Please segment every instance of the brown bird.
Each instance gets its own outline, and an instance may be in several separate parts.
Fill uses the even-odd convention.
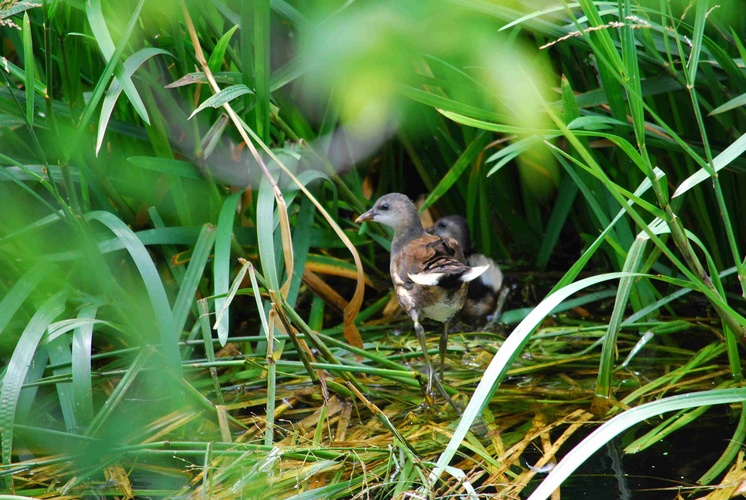
[[[448,335],[448,323],[455,313],[460,310],[466,297],[468,283],[487,270],[488,266],[471,267],[467,265],[464,255],[456,240],[426,233],[419,219],[416,207],[404,194],[390,193],[379,198],[371,209],[361,215],[355,222],[373,221],[393,228],[394,234],[391,246],[390,273],[400,305],[411,318],[429,370],[428,374],[427,393],[432,395],[433,368],[428,354],[424,330],[420,323],[421,319],[428,318],[444,323],[439,345],[440,365],[440,380],[443,378],[445,353]]]
[[[463,316],[472,320],[479,320],[486,319],[491,324],[495,323],[499,317],[508,289],[502,287],[503,281],[503,274],[496,262],[488,257],[473,251],[470,232],[466,219],[458,215],[452,215],[439,218],[429,230],[432,234],[455,239],[462,249],[466,257],[466,261],[469,266],[489,265],[488,270],[469,283],[466,298],[461,312]]]

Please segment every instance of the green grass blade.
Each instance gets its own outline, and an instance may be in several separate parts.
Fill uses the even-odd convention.
[[[293,244],[294,266],[294,273],[290,285],[287,299],[288,303],[294,306],[296,302],[302,282],[302,276],[308,259],[308,255],[312,240],[312,228],[316,211],[312,202],[308,197],[303,197],[300,203],[301,207],[295,222],[292,239]]]
[[[635,454],[641,452],[659,442],[677,430],[691,423],[711,408],[708,406],[699,406],[689,410],[680,410],[675,414],[668,418],[640,437],[636,439],[624,448],[624,454]]]
[[[208,80],[204,72],[196,72],[192,73],[188,73],[176,80],[164,86],[164,88],[176,88],[196,84],[209,84]],[[230,86],[242,83],[242,74],[235,72],[216,72],[213,76],[216,82],[227,84]]]
[[[223,89],[211,96],[198,106],[189,116],[190,119],[198,113],[208,107],[216,108],[220,107],[238,97],[247,94],[253,94],[252,90],[242,84],[237,84]]]
[[[26,110],[26,120],[29,127],[32,128],[34,123],[34,94],[35,68],[31,28],[28,13],[24,12],[22,24],[23,24],[23,50],[24,54],[25,78]]]
[[[62,209],[52,206],[41,194],[30,188],[26,183],[22,182],[22,176],[17,173],[10,172],[8,168],[0,168],[2,175],[7,177],[22,189],[26,191],[42,205],[46,207],[50,213],[54,213],[58,212],[70,216],[71,208],[67,206],[53,183],[42,174],[37,174],[31,166],[24,165],[9,157],[0,153],[0,159],[9,163],[18,168],[20,172],[39,182],[56,200],[62,207]]]
[[[699,478],[698,483],[706,485],[712,483],[729,465],[733,463],[741,449],[743,443],[746,438],[746,413],[743,403],[740,409],[740,413],[738,425],[732,439],[728,440],[728,445],[726,449],[718,460],[704,475]]]
[[[688,81],[693,84],[695,82],[699,64],[699,61],[702,49],[702,45],[709,5],[709,0],[698,0],[696,3],[695,22],[692,35],[692,44],[690,54],[686,64],[687,66]]]
[[[215,355],[213,342],[212,331],[210,327],[209,314],[209,306],[206,299],[200,299],[197,303],[197,308],[199,313],[198,320],[199,330],[201,331],[205,354],[206,358],[210,364],[215,362]],[[225,404],[216,367],[210,366],[210,375],[218,404],[223,405]]]
[[[556,201],[546,226],[546,230],[536,258],[535,267],[540,270],[545,269],[559,239],[562,230],[565,225],[579,190],[577,185],[571,176],[565,175],[561,181]]]
[[[557,314],[578,307],[584,307],[595,302],[604,300],[615,296],[617,291],[607,289],[588,293],[576,298],[566,300],[552,310],[550,314]],[[534,308],[528,307],[505,311],[500,318],[500,323],[508,325],[517,324],[527,317]]]
[[[719,106],[712,110],[709,114],[711,116],[726,112],[746,105],[746,94],[742,94],[738,96],[731,99]]]
[[[561,135],[558,130],[548,129],[537,129],[492,123],[466,115],[441,109],[437,110],[446,117],[455,122],[464,125],[490,131],[507,134],[538,135],[553,137]]]
[[[614,31],[610,30],[604,22],[596,5],[592,0],[580,0],[579,3],[588,20],[588,24],[592,29],[588,29],[584,33],[586,39],[593,50],[598,62],[597,67],[599,77],[601,81],[601,86],[606,94],[613,117],[621,121],[625,120],[627,114],[622,87],[617,77],[624,74],[624,64],[621,56],[611,35]],[[584,28],[576,23],[576,27],[581,30]]]
[[[39,7],[39,4],[34,2],[20,1],[14,3],[10,3],[3,5],[3,9],[0,13],[0,19],[4,19],[20,13],[22,12],[26,13],[27,10]]]
[[[274,419],[276,395],[276,363],[274,347],[275,341],[274,335],[275,321],[275,313],[274,309],[270,309],[269,319],[267,319],[261,297],[261,292],[257,280],[253,265],[249,264],[249,275],[258,313],[260,317],[262,328],[266,337],[267,346],[266,351],[267,371],[267,402],[265,415],[267,420],[264,439],[264,444],[268,446],[272,445],[274,441]]]
[[[20,228],[16,231],[6,235],[0,238],[0,246],[9,241],[22,235],[27,234],[36,230],[48,227],[54,223],[58,222],[62,216],[61,212],[55,212],[47,216],[43,217],[36,221]],[[54,210],[54,208],[50,206],[46,207]]]
[[[420,208],[421,211],[429,207],[444,195],[458,180],[466,169],[475,162],[476,158],[480,155],[490,138],[488,134],[480,131],[469,145],[459,157],[455,164],[449,169],[447,173],[438,183],[425,200]]]
[[[625,68],[624,81],[627,100],[638,146],[645,153],[646,126],[642,96],[641,79],[635,35],[630,22],[625,22],[621,29],[622,39],[622,57]],[[625,0],[620,9],[623,19],[632,19],[633,13],[630,0]]]
[[[222,308],[220,310],[216,310],[216,324],[220,323],[224,314],[228,311],[233,300],[238,291],[249,268],[250,262],[239,258],[239,262],[242,262],[242,266],[239,270],[231,285]]]
[[[622,399],[622,403],[629,406],[649,395],[655,393],[659,397],[661,387],[674,385],[685,375],[709,363],[714,363],[716,358],[723,355],[725,348],[722,344],[710,344],[699,351],[685,364],[677,368],[664,376],[658,377],[632,392]],[[619,408],[613,408],[610,413],[621,411]]]
[[[614,363],[617,351],[617,339],[634,281],[638,279],[628,275],[620,279],[616,298],[604,341],[597,378],[595,403],[603,405],[609,402],[611,395],[611,382],[614,369]],[[638,237],[628,251],[622,271],[626,273],[637,273],[643,261],[644,253],[647,242],[646,238]]]
[[[209,58],[208,63],[209,68],[214,72],[217,72],[221,70],[226,50],[234,33],[239,27],[237,24],[219,39]]]
[[[24,423],[34,416],[34,410],[41,404],[46,403],[46,399],[40,393],[39,388],[39,384],[43,378],[46,367],[49,365],[49,358],[47,346],[43,341],[38,346],[24,379],[24,386],[21,391],[17,402],[14,427],[14,435],[19,438],[19,429]]]
[[[542,136],[533,135],[513,141],[507,146],[501,149],[490,157],[484,162],[489,163],[495,162],[496,163],[486,174],[488,177],[496,173],[503,167],[520,155],[524,153],[530,148],[542,143],[549,138],[542,137]]]
[[[575,184],[583,195],[591,210],[591,212],[595,217],[598,227],[602,227],[606,230],[607,228],[613,235],[614,231],[611,226],[611,222],[610,217],[602,204],[604,202],[595,195],[593,187],[594,179],[588,177],[582,169],[578,169],[576,165],[572,165],[565,157],[555,150],[553,150],[558,161],[573,180]],[[618,214],[614,221],[618,221],[624,213],[622,209]]]
[[[280,287],[275,251],[274,222],[274,218],[275,198],[271,183],[264,178],[261,180],[257,202],[257,216],[256,225],[258,246],[262,272],[262,276],[266,279],[269,289],[275,291],[279,291]]]
[[[3,63],[3,68],[6,72],[22,81],[25,83],[26,79],[25,70],[12,63],[12,62],[6,59]],[[38,80],[33,81],[33,87],[36,93],[43,96],[47,96],[48,87]]]
[[[270,60],[270,19],[271,13],[270,0],[256,0],[253,4],[253,12],[254,76],[257,100],[255,112],[256,116],[256,133],[265,144],[270,144],[270,77],[271,73]]]
[[[746,132],[713,159],[713,166],[716,172],[731,164],[735,160],[741,156],[746,149]],[[707,180],[711,179],[711,174],[703,167],[682,182],[671,197],[674,198],[678,197],[697,185]]]
[[[216,227],[209,225],[205,225],[202,229],[193,250],[189,265],[183,279],[179,292],[174,302],[173,312],[175,327],[175,331],[179,332],[183,331],[190,310],[195,300],[195,295],[198,287],[201,280],[216,237]]]
[[[216,314],[223,309],[226,301],[225,295],[229,292],[231,263],[231,242],[233,238],[233,223],[237,205],[243,192],[239,191],[225,199],[219,215],[215,243],[213,266],[213,274],[215,302],[214,306]],[[227,308],[216,328],[221,347],[226,344],[229,333],[230,316]]]
[[[58,335],[53,338],[50,338],[46,345],[49,357],[50,364],[56,366],[53,370],[53,376],[69,380],[71,376],[72,355],[71,348],[71,338],[67,335]],[[67,432],[76,432],[80,425],[77,421],[76,402],[72,384],[71,382],[56,382],[56,387],[60,408]],[[54,324],[50,326],[50,331],[54,329]]]
[[[461,116],[467,116],[491,122],[496,122],[503,123],[511,118],[506,115],[500,114],[489,110],[485,110],[479,107],[468,105],[452,99],[420,89],[408,86],[400,86],[399,91],[405,96],[413,100],[440,110],[451,112]],[[513,134],[521,130],[515,127],[505,126],[505,130],[510,130]]]
[[[184,266],[176,264],[179,259],[179,251],[174,245],[163,245],[161,248],[163,257],[168,268],[175,281],[176,285],[180,287],[183,283],[185,271]],[[148,214],[151,222],[154,227],[153,231],[157,233],[168,230],[166,225],[156,207],[153,206],[148,209]],[[176,331],[182,331],[183,325],[182,328],[176,328]],[[183,355],[182,359],[187,359]],[[176,307],[174,303],[174,311]]]

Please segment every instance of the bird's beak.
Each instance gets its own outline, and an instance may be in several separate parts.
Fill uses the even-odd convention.
[[[360,215],[354,222],[359,224],[366,221],[370,221],[373,220],[376,214],[374,210],[372,209],[371,209],[366,212]]]

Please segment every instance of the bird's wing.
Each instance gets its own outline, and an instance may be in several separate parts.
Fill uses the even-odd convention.
[[[395,282],[399,281],[405,288],[410,287],[415,283],[425,286],[435,286],[454,287],[458,286],[459,277],[468,271],[463,254],[456,241],[451,238],[444,238],[434,235],[426,234],[409,241],[392,260],[392,277]]]

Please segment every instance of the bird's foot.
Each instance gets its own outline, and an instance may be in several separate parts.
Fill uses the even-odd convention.
[[[434,367],[424,367],[427,371],[427,384],[424,391],[424,396],[423,407],[428,408],[432,407],[435,403],[436,395],[433,390],[433,385],[443,397],[460,416],[462,413],[461,409],[456,405],[441,382],[440,378],[435,373]]]
[[[436,378],[435,380],[437,388],[441,394],[456,412],[460,416],[462,415],[462,411],[454,402],[441,383],[439,379]]]
[[[420,406],[425,410],[429,412],[435,405],[435,399],[434,394],[430,393],[424,393],[423,401],[422,402]]]

